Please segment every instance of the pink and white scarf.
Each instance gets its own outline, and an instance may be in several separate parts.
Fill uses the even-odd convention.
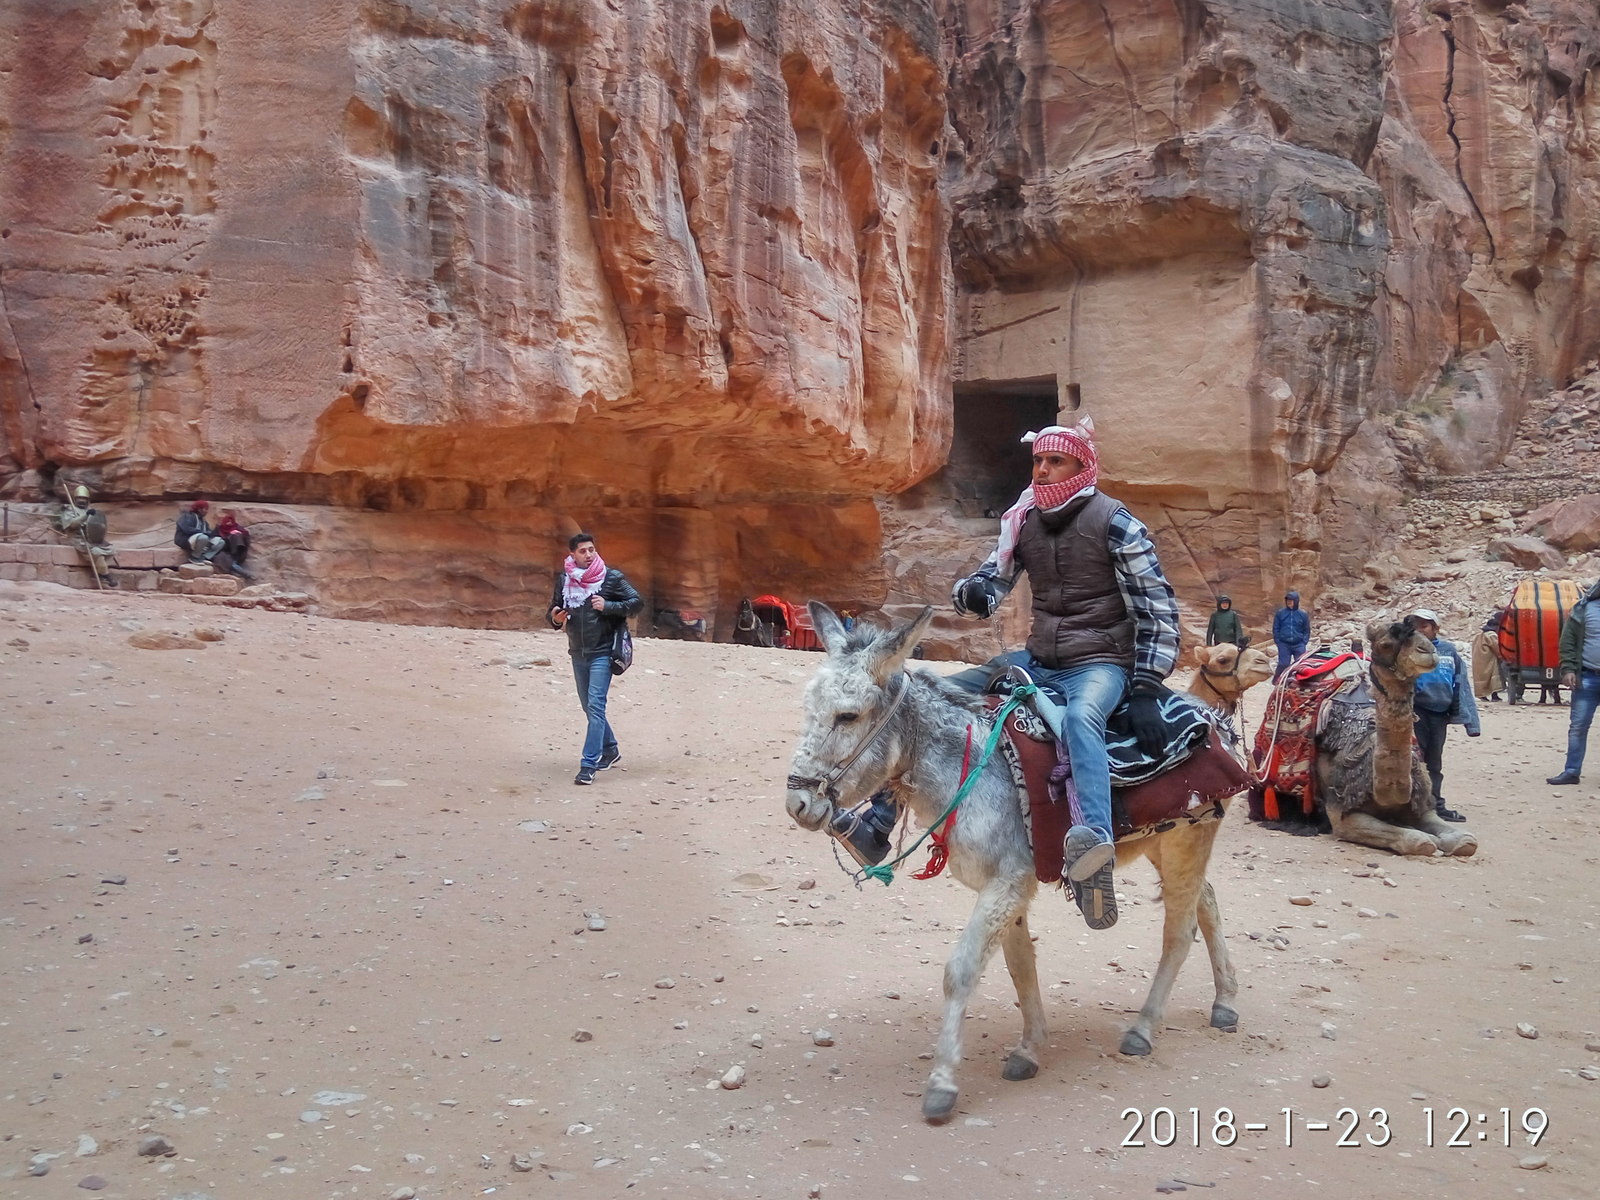
[[[1021,441],[1032,444],[1034,454],[1056,452],[1072,456],[1083,464],[1083,470],[1066,480],[1054,484],[1031,485],[1023,490],[1015,504],[1004,513],[996,554],[996,568],[1002,577],[1008,578],[1014,573],[1014,552],[1026,514],[1035,507],[1047,511],[1057,509],[1098,484],[1098,456],[1092,441],[1094,428],[1092,418],[1086,417],[1072,428],[1053,426],[1024,435]]]
[[[563,565],[565,577],[563,594],[564,606],[569,611],[581,606],[591,597],[599,592],[605,578],[607,567],[598,552],[587,569],[580,571],[571,555],[567,556]]]

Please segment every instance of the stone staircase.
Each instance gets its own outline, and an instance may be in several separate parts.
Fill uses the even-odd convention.
[[[54,543],[0,542],[0,579],[22,582],[42,581],[92,590],[98,586],[83,550],[64,539]],[[181,581],[178,570],[182,566],[190,566],[185,555],[175,546],[162,549],[119,549],[110,561],[110,571],[119,588],[142,591],[171,590],[170,586],[162,588],[162,579]]]

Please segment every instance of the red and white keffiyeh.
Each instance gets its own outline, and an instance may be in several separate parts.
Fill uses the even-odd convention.
[[[569,611],[581,606],[591,597],[599,592],[608,568],[597,552],[587,569],[580,570],[571,555],[566,557],[563,567],[565,577],[563,594],[564,606]]]
[[[1083,463],[1083,469],[1068,479],[1057,483],[1031,485],[1023,490],[1015,504],[1003,514],[995,564],[1002,577],[1009,577],[1014,571],[1014,552],[1026,514],[1035,507],[1047,511],[1061,507],[1086,490],[1095,487],[1098,477],[1098,456],[1092,441],[1094,427],[1092,418],[1086,417],[1072,428],[1053,426],[1024,435],[1021,441],[1032,444],[1033,454],[1055,452],[1070,455]]]

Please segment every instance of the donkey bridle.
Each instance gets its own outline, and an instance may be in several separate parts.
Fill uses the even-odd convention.
[[[862,755],[881,737],[909,689],[909,680],[902,674],[898,677],[900,685],[883,713],[869,732],[847,757],[824,773],[821,779],[789,775],[785,783],[788,790],[812,790],[823,796],[832,804],[836,804],[838,797],[838,783]]]

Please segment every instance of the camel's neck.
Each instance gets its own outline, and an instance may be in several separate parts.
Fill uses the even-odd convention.
[[[1219,711],[1226,717],[1232,717],[1237,710],[1238,698],[1236,694],[1225,693],[1216,686],[1202,668],[1192,679],[1187,691],[1203,702]]]
[[[1376,749],[1374,760],[1373,796],[1375,804],[1383,809],[1409,806],[1411,792],[1413,725],[1413,684],[1374,661],[1371,668],[1375,706],[1375,727]]]

